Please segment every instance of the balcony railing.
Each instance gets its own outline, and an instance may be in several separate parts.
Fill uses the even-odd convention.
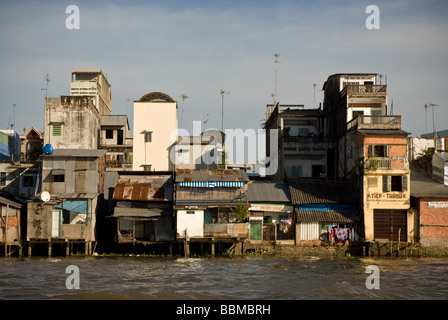
[[[351,94],[356,93],[366,94],[377,95],[379,94],[382,95],[387,93],[387,85],[360,85],[350,84],[345,86],[341,92],[341,96],[343,96],[349,93]]]
[[[409,163],[407,157],[367,157],[364,161],[364,169],[368,170],[385,169],[409,169]]]
[[[397,115],[391,116],[373,116],[361,115],[363,116],[358,116],[353,119],[347,123],[347,130],[348,130],[354,127],[358,129],[401,129],[401,116]]]
[[[203,204],[235,204],[242,200],[243,204],[247,199],[247,195],[245,191],[241,190],[222,190],[214,188],[215,189],[197,190],[176,190],[176,198],[175,200],[177,205],[188,204],[194,204],[198,203]]]

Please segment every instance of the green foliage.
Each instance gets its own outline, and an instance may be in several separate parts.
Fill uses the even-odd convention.
[[[245,222],[246,219],[249,213],[247,204],[244,204],[240,199],[235,207],[231,208],[231,213],[237,218],[238,222]]]

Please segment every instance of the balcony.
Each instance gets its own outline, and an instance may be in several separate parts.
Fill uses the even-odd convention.
[[[345,86],[341,92],[341,97],[342,97],[348,94],[352,95],[356,95],[358,94],[364,96],[379,96],[377,95],[383,96],[387,95],[387,85],[360,85],[350,84],[346,86]]]
[[[409,169],[409,163],[407,157],[367,157],[364,161],[364,169],[367,170],[387,169],[396,170],[405,170]]]
[[[245,190],[236,190],[234,189],[226,190],[215,188],[210,189],[186,190],[177,190],[176,193],[176,200],[175,198],[176,205],[209,204],[222,205],[232,205],[237,204],[240,200],[246,203],[247,199],[247,195]]]
[[[358,130],[365,129],[375,129],[379,130],[384,129],[396,129],[401,130],[401,116],[397,115],[391,116],[382,116],[384,115],[378,116],[370,116],[364,115],[362,116],[358,116],[347,123],[347,130],[350,130],[352,128],[357,128]]]

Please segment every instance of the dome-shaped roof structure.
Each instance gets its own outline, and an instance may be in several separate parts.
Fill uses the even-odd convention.
[[[158,92],[151,92],[141,97],[138,101],[139,102],[175,102],[170,96],[164,93]]]

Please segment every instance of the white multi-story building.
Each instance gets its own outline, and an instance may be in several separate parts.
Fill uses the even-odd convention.
[[[133,170],[138,171],[166,171],[171,169],[169,154],[170,147],[175,141],[178,124],[177,115],[177,102],[166,94],[158,92],[152,92],[143,96],[137,101],[134,102],[133,144]]]

